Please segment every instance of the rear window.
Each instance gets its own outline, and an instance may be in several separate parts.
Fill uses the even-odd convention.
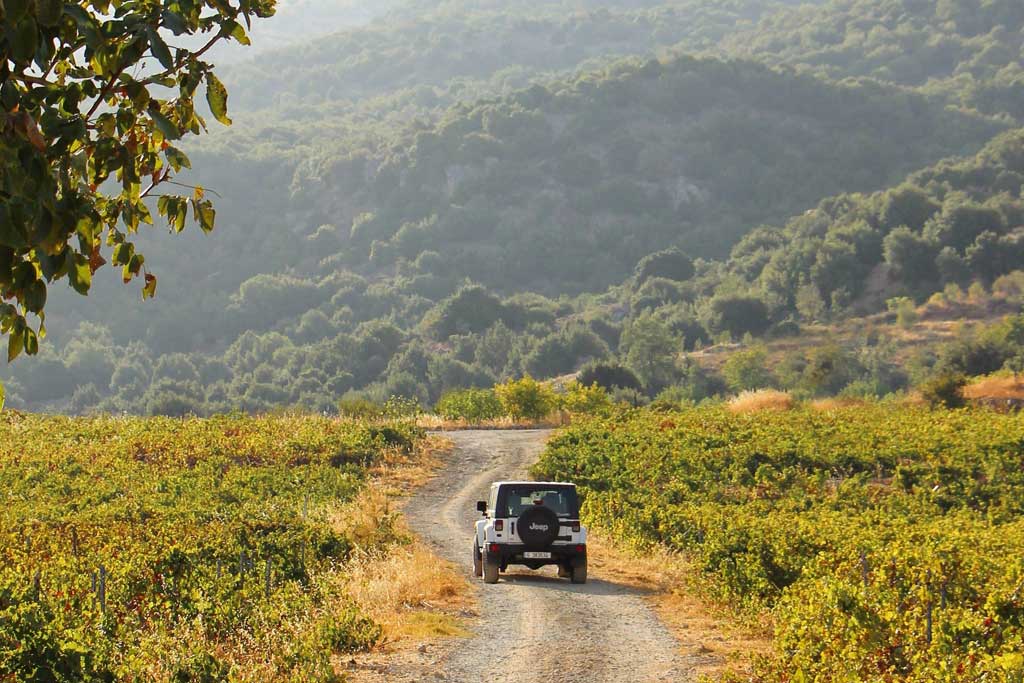
[[[578,502],[575,487],[558,487],[530,485],[513,485],[502,487],[498,501],[498,517],[517,517],[530,507],[543,505],[551,509],[561,518],[576,518],[578,514]]]

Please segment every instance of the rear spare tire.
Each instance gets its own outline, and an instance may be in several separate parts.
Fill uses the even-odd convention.
[[[539,549],[548,547],[557,539],[560,528],[560,522],[558,517],[550,508],[539,506],[529,508],[522,513],[517,520],[517,525],[516,529],[519,537],[527,549]]]

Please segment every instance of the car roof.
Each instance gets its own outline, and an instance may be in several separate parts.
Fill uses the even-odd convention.
[[[518,480],[520,481],[502,481],[494,482],[491,486],[518,485],[529,485],[552,486],[562,486],[575,487],[575,484],[570,482],[533,481]]]

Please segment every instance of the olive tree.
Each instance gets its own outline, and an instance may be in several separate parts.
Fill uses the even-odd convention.
[[[176,183],[174,175],[191,166],[188,158],[175,144],[181,137],[206,131],[207,124],[194,105],[201,88],[212,117],[227,126],[227,91],[203,56],[219,42],[231,40],[248,45],[247,31],[253,19],[274,14],[274,0],[5,0],[0,5],[0,252],[0,333],[8,337],[8,360],[36,352],[45,333],[45,307],[49,285],[64,280],[79,294],[88,294],[93,274],[108,262],[120,267],[125,284],[141,277],[143,299],[156,295],[156,280],[131,240],[142,224],[153,224],[153,208],[173,232],[182,232],[190,220],[206,232],[214,228],[215,210],[201,188]]]

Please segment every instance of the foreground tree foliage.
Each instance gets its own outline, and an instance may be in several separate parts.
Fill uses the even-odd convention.
[[[161,192],[168,186],[181,188],[172,178],[191,162],[172,142],[206,130],[206,120],[195,111],[194,98],[202,86],[213,117],[227,126],[227,91],[202,56],[221,40],[249,44],[246,32],[253,18],[272,16],[276,0],[242,0],[237,7],[221,0],[136,1],[91,0],[84,2],[8,0],[0,6],[3,33],[0,44],[0,292],[9,303],[0,304],[0,328],[8,337],[8,359],[38,352],[39,338],[45,335],[44,312],[49,284],[65,279],[81,295],[89,292],[94,272],[109,261],[121,268],[125,284],[142,275],[144,299],[156,295],[156,279],[131,240],[142,224],[153,224],[150,198],[158,198],[156,209],[174,232],[181,232],[190,218],[205,231],[212,230],[216,212],[200,187],[185,195]],[[39,320],[34,328],[27,319],[30,313]]]

